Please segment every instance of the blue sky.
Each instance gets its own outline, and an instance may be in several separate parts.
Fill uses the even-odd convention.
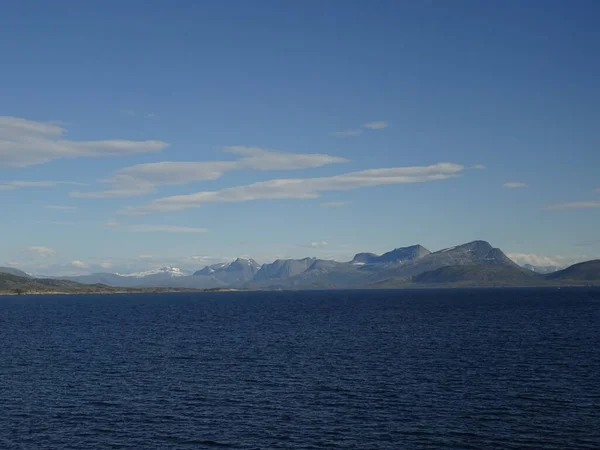
[[[125,1],[4,2],[0,19],[0,197],[2,204],[0,263],[48,274],[138,270],[165,263],[190,269],[237,256],[252,256],[261,262],[280,257],[314,256],[344,260],[359,251],[381,252],[418,242],[431,250],[485,238],[521,262],[566,263],[600,256],[600,88],[600,4],[594,1],[498,2],[305,1],[301,2],[259,1],[179,2]]]

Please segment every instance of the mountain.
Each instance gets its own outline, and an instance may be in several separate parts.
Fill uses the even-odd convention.
[[[481,264],[477,265],[467,265],[445,266],[432,271],[425,272],[412,278],[412,281],[418,284],[440,284],[485,285],[508,285],[513,286],[534,284],[541,281],[538,275],[514,267],[502,265],[490,265]]]
[[[46,293],[81,294],[100,293],[104,294],[128,292],[135,293],[165,292],[165,288],[121,288],[98,284],[83,284],[61,279],[49,279],[17,276],[12,274],[0,272],[0,295],[9,294],[39,294]]]
[[[260,269],[260,265],[252,259],[245,259],[239,258],[234,261],[226,263],[216,264],[206,267],[194,273],[193,276],[209,276],[226,284],[234,284],[247,282],[253,279]]]
[[[415,261],[411,264],[403,265],[386,269],[375,274],[374,278],[379,278],[379,280],[373,280],[374,282],[386,280],[387,284],[391,286],[395,284],[404,285],[407,281],[420,274],[448,266],[472,266],[477,265],[510,267],[520,271],[526,271],[508,258],[500,249],[492,247],[488,242],[479,240],[441,250],[427,255]]]
[[[310,289],[341,288],[345,289],[371,287],[404,287],[414,282],[413,277],[448,266],[482,266],[487,269],[476,274],[472,267],[463,282],[477,283],[477,279],[492,279],[499,284],[502,275],[506,276],[506,285],[515,282],[523,283],[532,273],[514,263],[500,249],[492,247],[487,241],[474,241],[468,243],[448,248],[432,253],[420,245],[396,249],[380,256],[369,253],[359,253],[348,263],[314,261],[315,270],[308,269],[295,275],[258,280],[257,277],[245,286],[249,288],[289,289]],[[508,270],[491,269],[500,267]],[[444,282],[455,283],[460,280]]]
[[[260,269],[252,280],[259,282],[269,280],[292,277],[306,271],[316,260],[316,258],[304,258],[299,260],[289,259],[283,260],[279,259],[269,264],[263,264]]]
[[[23,277],[4,272],[0,273],[0,292],[19,293],[37,293],[50,292],[73,293],[109,292],[116,291],[112,287],[100,285],[88,286],[66,280],[34,278],[27,276]]]
[[[170,277],[177,277],[186,276],[190,274],[178,268],[169,266],[165,266],[160,268],[142,272],[127,274],[126,275],[116,274],[118,275],[126,277],[143,278],[151,276]]]
[[[565,269],[548,274],[544,277],[548,280],[559,281],[583,281],[600,283],[600,259],[575,264]]]
[[[357,254],[356,254],[351,262],[352,263],[357,265],[374,263],[379,257],[380,256],[373,253],[359,253]]]
[[[407,247],[397,248],[380,256],[372,253],[357,253],[351,262],[356,265],[365,264],[399,263],[410,262],[420,259],[432,253],[421,245],[414,245]]]
[[[370,253],[358,253],[351,261],[343,262],[308,257],[301,259],[280,259],[260,266],[254,260],[239,258],[231,262],[207,266],[191,274],[173,267],[168,267],[126,275],[103,273],[68,278],[68,280],[86,284],[103,284],[124,288],[144,288],[153,287],[207,289],[236,288],[253,289],[343,289],[366,288],[397,288],[411,286],[433,286],[456,285],[480,286],[491,285],[507,286],[575,284],[600,282],[600,260],[581,264],[549,274],[536,273],[513,262],[502,251],[485,241],[479,240],[433,252],[419,245],[397,248],[381,255]]]
[[[148,271],[128,274],[108,273],[95,273],[87,275],[68,277],[64,279],[83,284],[103,284],[111,286],[128,288],[133,287],[175,287],[171,280],[188,277],[189,273],[174,267],[166,266],[161,268],[153,269]]]
[[[554,266],[537,266],[529,264],[525,264],[521,267],[523,267],[533,272],[541,274],[546,274],[555,272],[559,270],[561,270],[561,268]]]
[[[33,277],[29,274],[21,270],[9,267],[0,267],[0,273],[5,274],[9,274],[25,278],[31,278]]]

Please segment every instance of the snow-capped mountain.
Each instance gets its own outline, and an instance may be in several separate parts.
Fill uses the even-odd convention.
[[[190,273],[183,270],[175,267],[166,266],[163,267],[142,272],[127,274],[121,274],[117,273],[116,275],[127,277],[143,278],[144,277],[156,275],[161,275],[173,277],[180,277],[190,275]]]
[[[225,283],[233,283],[246,282],[252,280],[260,268],[260,265],[252,259],[237,258],[236,260],[229,262],[216,264],[209,266],[207,266],[193,274],[195,276],[210,276]]]

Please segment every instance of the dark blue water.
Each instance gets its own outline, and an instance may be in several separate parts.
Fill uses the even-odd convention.
[[[233,293],[146,295],[0,297],[0,449],[189,449],[193,448],[286,449],[599,449],[600,441],[600,289],[492,290]]]

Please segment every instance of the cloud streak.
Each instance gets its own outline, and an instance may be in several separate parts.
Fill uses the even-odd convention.
[[[178,211],[195,208],[207,203],[240,202],[269,199],[309,199],[318,198],[322,192],[348,190],[371,186],[427,182],[444,180],[458,176],[465,169],[462,165],[451,163],[439,163],[430,166],[400,167],[373,169],[327,177],[296,179],[278,179],[261,182],[214,191],[203,191],[191,194],[167,197],[157,199],[140,206],[127,208],[124,213],[132,215],[171,211]]]
[[[34,255],[46,258],[47,257],[52,257],[56,255],[56,251],[53,249],[48,247],[42,246],[30,246],[25,250],[27,253],[34,254]]]
[[[521,182],[507,182],[503,184],[503,188],[512,189],[525,188],[529,187],[528,184]]]
[[[317,249],[321,249],[326,247],[328,244],[328,242],[326,241],[318,241],[314,242],[311,242],[307,244],[305,244],[299,245],[302,247]]]
[[[346,206],[351,204],[351,201],[331,201],[329,202],[324,202],[320,204],[321,207],[330,208],[337,208]]]
[[[386,121],[374,121],[372,122],[368,122],[363,124],[360,128],[356,128],[333,132],[332,135],[338,137],[348,137],[357,136],[362,134],[364,129],[379,131],[384,129],[388,127],[389,123]]]
[[[134,232],[154,232],[177,233],[205,233],[209,231],[205,228],[187,227],[183,226],[163,225],[146,225],[131,225],[127,230]]]
[[[0,182],[0,190],[7,191],[25,188],[40,188],[55,187],[61,185],[68,185],[85,186],[85,184],[81,183],[66,181],[9,181],[7,182]]]
[[[315,168],[330,164],[348,162],[345,158],[322,154],[308,154],[286,153],[255,147],[231,146],[221,149],[225,152],[237,155],[239,159],[231,161],[189,162],[162,162],[136,165],[118,170],[114,175],[104,182],[113,185],[110,189],[92,192],[71,192],[71,196],[77,198],[103,198],[139,196],[154,193],[159,185],[180,185],[197,182],[215,180],[223,176],[226,172],[245,169],[250,170],[268,171],[275,170],[294,170]]]
[[[600,201],[578,201],[576,202],[563,203],[557,204],[549,205],[544,209],[549,210],[560,210],[583,209],[589,209],[600,208]]]
[[[59,205],[47,205],[43,208],[58,211],[67,212],[71,212],[77,209],[73,206]]]
[[[372,130],[382,130],[388,127],[389,123],[386,121],[373,121],[375,122],[370,122],[363,124],[363,127]]]
[[[362,130],[358,129],[348,129],[350,130],[346,130],[334,132],[333,131],[332,135],[338,137],[347,137],[356,136],[362,134]]]
[[[132,140],[116,139],[92,141],[79,141],[69,140],[64,137],[66,130],[57,124],[40,122],[9,116],[0,116],[0,167],[23,167],[46,163],[53,160],[67,158],[113,156],[127,155],[160,151],[169,146],[166,142],[155,140],[136,141]]]

